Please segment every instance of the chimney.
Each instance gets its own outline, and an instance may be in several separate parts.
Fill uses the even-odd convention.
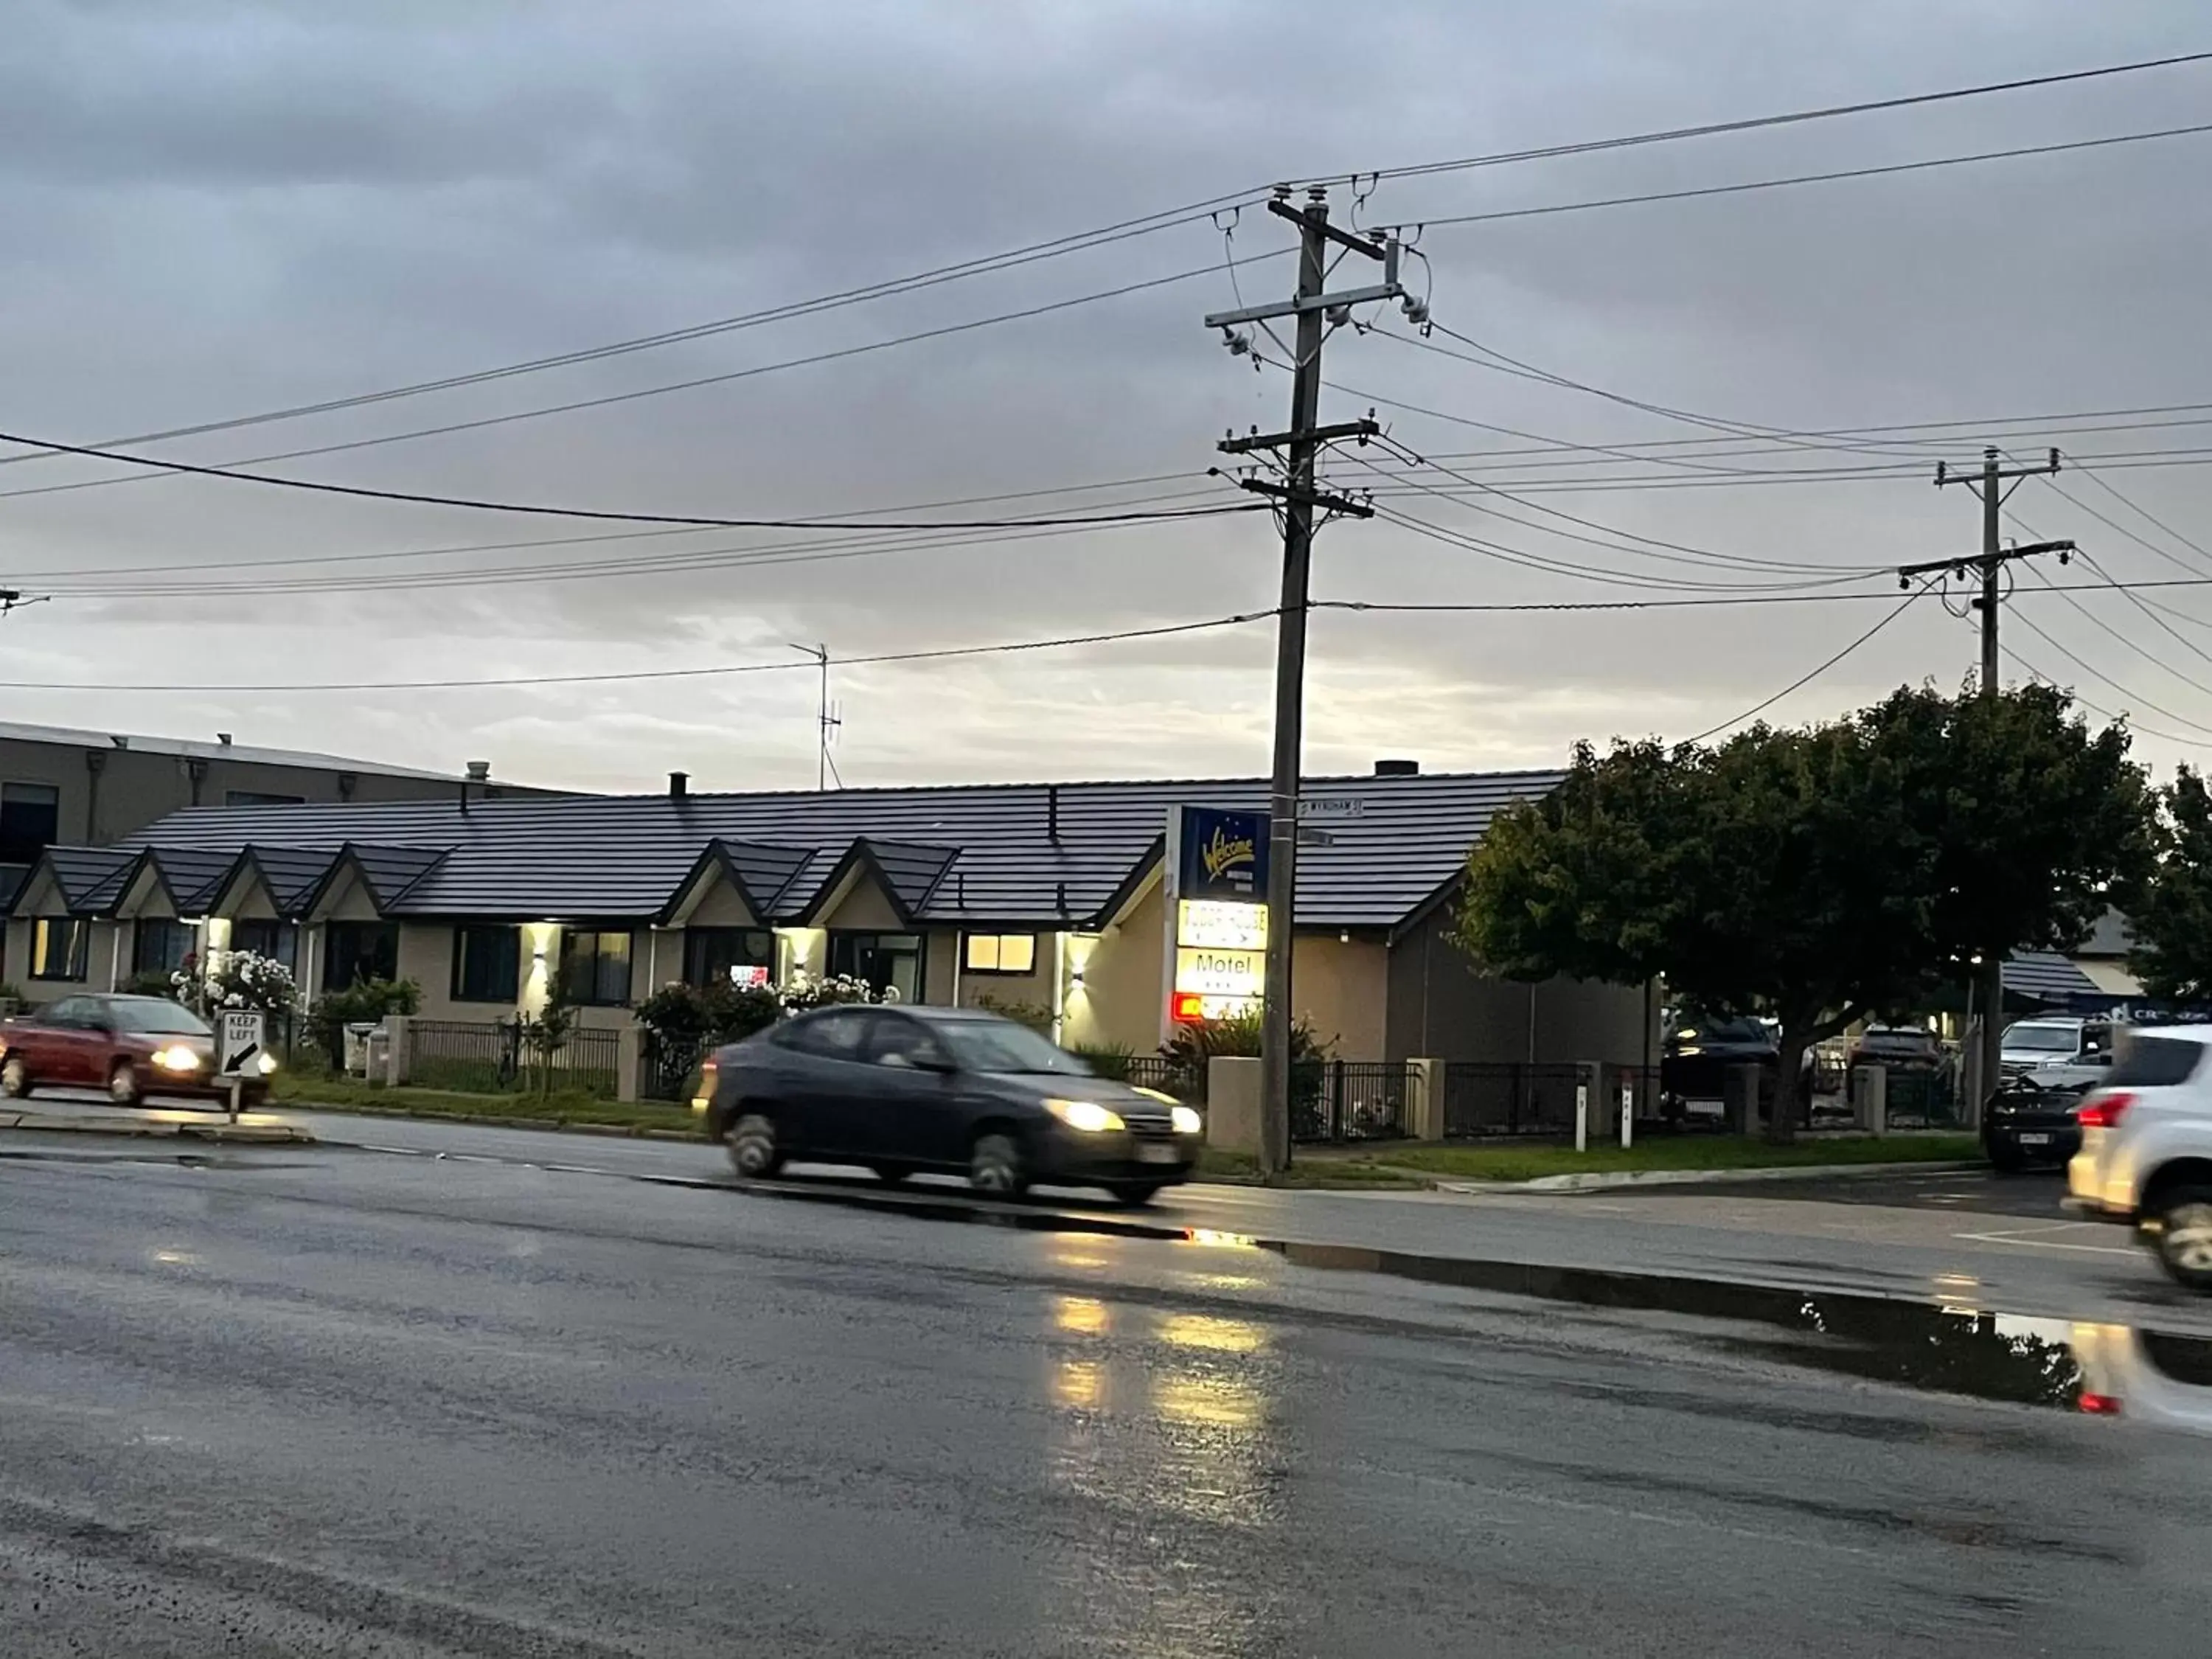
[[[487,760],[473,760],[466,763],[467,777],[470,781],[482,782],[489,779],[492,763]]]
[[[1374,763],[1373,775],[1376,777],[1408,777],[1419,775],[1419,763],[1417,760],[1402,758],[1381,758]]]
[[[668,775],[668,794],[672,799],[683,799],[688,795],[689,774],[681,770],[672,770]]]

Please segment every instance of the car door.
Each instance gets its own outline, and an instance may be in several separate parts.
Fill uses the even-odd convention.
[[[779,1133],[792,1152],[834,1158],[854,1156],[858,1130],[856,1102],[867,1092],[872,1069],[862,1054],[872,1015],[861,1009],[834,1009],[806,1016],[781,1035],[781,1045],[786,1051],[781,1097],[787,1109]]]
[[[872,1017],[866,1054],[874,1074],[872,1093],[858,1109],[856,1129],[885,1161],[909,1164],[961,1166],[966,1163],[964,1095],[950,1054],[937,1034],[924,1022],[904,1013],[879,1012]]]
[[[63,999],[50,1007],[33,1028],[30,1041],[25,1045],[27,1064],[33,1077],[41,1082],[70,1085],[84,1085],[91,1080],[93,1034],[90,1030],[91,1000],[79,996]]]

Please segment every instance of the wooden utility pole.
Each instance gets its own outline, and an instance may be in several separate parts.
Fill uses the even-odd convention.
[[[1341,496],[1316,493],[1316,463],[1323,445],[1334,437],[1370,437],[1380,431],[1371,420],[1322,428],[1316,424],[1322,382],[1321,357],[1328,324],[1346,319],[1352,304],[1401,298],[1396,240],[1357,235],[1330,225],[1325,187],[1310,187],[1304,206],[1292,206],[1288,186],[1279,187],[1267,210],[1298,227],[1301,239],[1298,283],[1292,300],[1208,315],[1206,326],[1222,329],[1235,346],[1249,349],[1231,333],[1234,325],[1291,315],[1297,319],[1290,427],[1285,432],[1224,441],[1219,448],[1231,454],[1281,448],[1286,452],[1284,481],[1243,478],[1241,487],[1283,501],[1284,546],[1276,672],[1261,1054],[1262,1101],[1258,1162],[1262,1174],[1277,1173],[1289,1163],[1290,1052],[1293,1026],[1291,986],[1297,819],[1301,774],[1303,694],[1315,507],[1367,518],[1373,508]],[[1384,282],[1377,287],[1326,293],[1327,252],[1331,243],[1383,264]]]
[[[1964,483],[1979,496],[1983,511],[1982,552],[1978,558],[1936,562],[1899,568],[1900,582],[1908,585],[1913,576],[1948,572],[1963,578],[1969,568],[1978,572],[1981,591],[1971,603],[1979,610],[1981,649],[1978,692],[1985,699],[1999,695],[2001,677],[1999,629],[2003,567],[2011,561],[2054,551],[2063,563],[2075,549],[2071,539],[2002,546],[2002,507],[2012,488],[2023,477],[2056,473],[2061,465],[2058,450],[2051,447],[2045,460],[2033,465],[2003,466],[1996,447],[1988,447],[1978,472],[1954,472],[1939,462],[1934,481],[1939,487]],[[1975,1096],[1966,1103],[1968,1127],[1979,1127],[1986,1103],[2000,1081],[2004,949],[1993,943],[1984,947],[1976,989],[1982,1011]]]

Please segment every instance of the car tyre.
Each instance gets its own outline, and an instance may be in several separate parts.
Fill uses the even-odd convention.
[[[881,1181],[887,1184],[898,1184],[908,1180],[915,1172],[912,1166],[894,1162],[880,1162],[871,1165],[873,1173]]]
[[[2021,1173],[2027,1166],[2028,1159],[2016,1146],[1992,1139],[1987,1145],[1987,1154],[1994,1170],[2003,1175]]]
[[[0,1094],[10,1098],[25,1098],[33,1092],[33,1085],[26,1064],[20,1054],[9,1054],[0,1064]]]
[[[2212,1188],[2198,1187],[2179,1189],[2160,1198],[2155,1210],[2160,1224],[2154,1247],[2160,1266],[2177,1284],[2199,1294],[2212,1294]]]
[[[1159,1183],[1147,1182],[1119,1183],[1108,1189],[1116,1203],[1126,1207],[1139,1208],[1149,1205],[1161,1189]]]
[[[140,1103],[142,1092],[136,1070],[128,1060],[117,1060],[112,1067],[108,1078],[108,1091],[112,1103],[120,1107],[135,1107]]]
[[[740,1178],[762,1179],[774,1177],[785,1162],[773,1121],[764,1115],[754,1113],[738,1115],[726,1131],[724,1139],[733,1170]]]
[[[997,1196],[1016,1197],[1026,1190],[1029,1183],[1026,1162],[1019,1143],[1012,1134],[991,1131],[978,1137],[971,1150],[969,1182],[976,1191]]]

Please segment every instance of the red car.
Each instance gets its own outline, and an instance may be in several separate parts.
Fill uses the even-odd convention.
[[[197,1097],[228,1101],[229,1083],[216,1076],[216,1039],[210,1025],[192,1011],[164,998],[119,994],[89,994],[65,997],[38,1012],[0,1024],[0,1095],[21,1099],[41,1085],[104,1089],[118,1105],[135,1105],[148,1095]],[[242,1103],[258,1105],[267,1094],[264,1068],[243,1084]]]

